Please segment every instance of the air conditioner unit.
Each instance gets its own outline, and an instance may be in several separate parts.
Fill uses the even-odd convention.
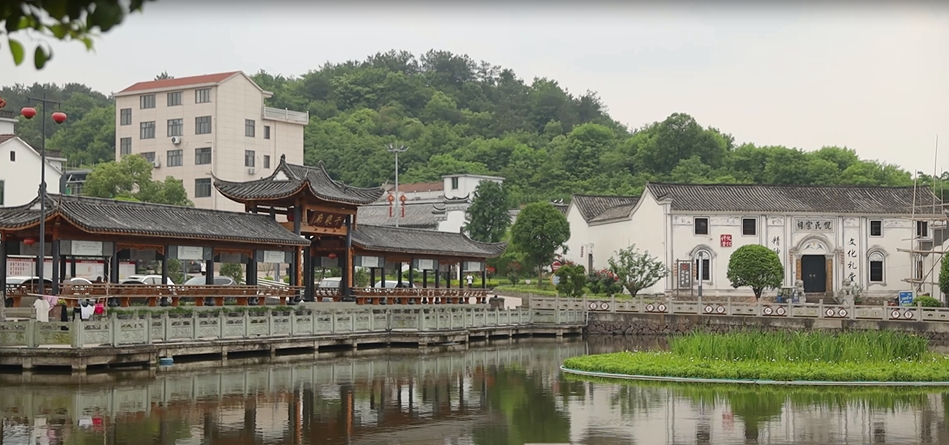
[[[162,166],[161,165],[160,161],[156,160],[154,161],[153,162],[153,166],[154,168],[158,168]]]
[[[172,136],[171,139],[172,144],[177,145],[178,145],[182,142],[182,138],[179,136]]]
[[[249,175],[255,175],[256,173],[256,169],[253,167],[249,167],[247,171]]]

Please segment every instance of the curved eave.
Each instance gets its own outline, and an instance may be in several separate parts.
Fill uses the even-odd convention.
[[[474,258],[481,259],[496,258],[501,253],[481,252],[470,252],[462,253],[442,252],[432,251],[424,249],[406,248],[366,247],[354,241],[353,245],[367,252],[376,252],[395,253],[419,255],[426,255],[440,257],[465,258]]]
[[[334,183],[336,187],[342,194],[357,193],[363,192],[372,194],[365,198],[348,200],[335,197],[331,197],[318,192],[308,178],[305,182],[308,186],[312,195],[317,198],[324,201],[342,204],[353,205],[365,205],[373,203],[379,200],[386,191],[381,188],[357,188],[343,185],[332,179],[327,176]]]
[[[269,201],[287,199],[296,196],[308,187],[307,181],[302,181],[290,192],[280,194],[262,195],[248,196],[250,195],[233,193],[226,190],[222,190],[220,186],[231,186],[235,188],[245,187],[249,184],[254,183],[260,183],[273,182],[267,179],[263,179],[251,182],[239,182],[223,180],[212,175],[214,180],[213,184],[216,190],[223,196],[233,201],[241,203],[245,203],[249,201],[258,201],[265,200]],[[287,181],[291,183],[296,181]]]

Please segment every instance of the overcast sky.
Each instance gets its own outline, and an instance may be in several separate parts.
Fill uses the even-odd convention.
[[[665,10],[650,6],[624,7],[594,2],[566,2],[561,4],[488,2],[479,7],[444,7],[437,3],[409,3],[396,8],[373,2],[358,3],[344,10],[318,1],[312,6],[268,2],[263,6],[236,3],[160,0],[97,41],[95,53],[86,52],[81,44],[54,44],[55,57],[41,73],[28,66],[14,67],[6,47],[0,53],[0,84],[43,82],[79,82],[109,94],[164,71],[178,77],[233,70],[300,75],[328,61],[340,62],[391,49],[408,50],[418,54],[434,48],[464,54],[515,70],[521,78],[549,77],[575,93],[597,90],[614,118],[635,128],[662,119],[675,112],[689,113],[701,123],[733,134],[738,142],[790,146],[812,151],[826,145],[848,146],[864,156],[931,173],[936,135],[942,138],[939,169],[949,169],[949,6],[904,3],[900,6],[802,7],[756,7],[751,4],[721,4],[716,8],[688,5]]]

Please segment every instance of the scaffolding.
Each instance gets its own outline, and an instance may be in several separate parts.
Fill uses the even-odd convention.
[[[931,186],[932,198],[930,203],[918,202],[919,174],[914,175],[914,192],[911,219],[911,237],[904,240],[909,242],[909,248],[897,248],[898,251],[909,255],[909,273],[902,281],[910,284],[915,295],[928,294],[946,303],[939,288],[939,277],[942,261],[947,252],[947,239],[949,239],[949,205],[941,200],[944,178],[937,176],[938,136],[936,142],[936,152]],[[937,198],[937,182],[939,194]]]

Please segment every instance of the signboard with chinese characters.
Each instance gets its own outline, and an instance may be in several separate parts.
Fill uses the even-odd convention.
[[[720,246],[723,247],[732,247],[732,235],[730,234],[723,234],[721,235],[720,236]]]
[[[793,225],[795,231],[818,232],[834,232],[834,220],[825,218],[795,218]]]
[[[692,267],[692,263],[689,261],[679,261],[677,267],[678,289],[692,289],[692,280],[693,276],[691,272]]]
[[[307,222],[309,226],[336,229],[342,228],[347,215],[310,210],[309,210],[308,215]]]
[[[850,237],[847,242],[845,254],[846,269],[845,272],[846,280],[850,282],[856,282],[858,273],[858,254],[859,248],[854,237]]]

